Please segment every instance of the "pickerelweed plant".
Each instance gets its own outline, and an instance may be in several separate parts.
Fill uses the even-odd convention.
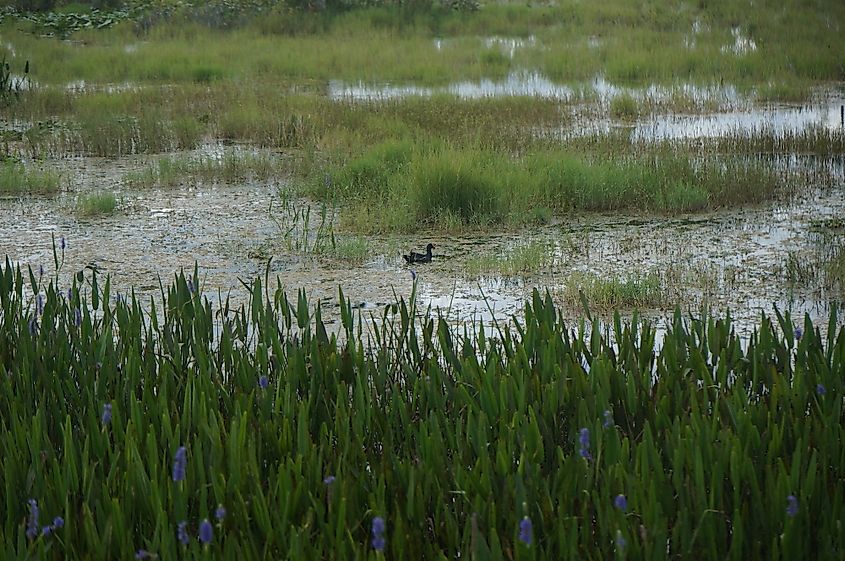
[[[618,555],[650,559],[834,559],[845,553],[841,524],[845,515],[843,385],[845,333],[835,310],[824,328],[806,320],[797,328],[788,314],[761,317],[756,333],[741,341],[727,317],[686,318],[678,311],[658,343],[655,327],[642,320],[565,324],[550,297],[535,293],[511,325],[453,327],[441,318],[417,309],[415,292],[366,323],[339,292],[340,320],[333,331],[302,291],[293,301],[280,289],[270,290],[267,276],[251,282],[249,303],[234,308],[227,300],[214,306],[204,296],[198,272],[179,275],[148,302],[133,293],[116,298],[109,279],[92,274],[53,277],[22,269],[7,259],[0,269],[0,467],[3,474],[0,517],[0,557],[51,559],[239,559],[467,558],[608,559]],[[45,534],[38,517],[53,521]]]

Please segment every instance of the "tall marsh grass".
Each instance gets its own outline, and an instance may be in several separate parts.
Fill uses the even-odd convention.
[[[364,227],[372,231],[397,229],[410,230],[433,225],[444,213],[469,226],[509,223],[522,224],[536,222],[538,208],[552,212],[637,210],[683,212],[769,200],[786,191],[784,180],[763,163],[730,159],[698,162],[687,156],[667,153],[630,158],[593,158],[563,149],[540,150],[521,158],[506,156],[493,150],[463,149],[423,142],[415,144],[401,142],[380,144],[357,158],[328,168],[329,181],[313,180],[311,190],[316,196],[344,201],[351,207],[351,227]]]
[[[340,292],[340,339],[331,331],[303,292],[294,300],[257,278],[246,306],[211,305],[194,275],[179,274],[153,301],[114,292],[107,278],[74,276],[70,284],[19,270],[8,261],[0,269],[0,471],[3,475],[0,551],[4,557],[120,559],[147,554],[163,559],[326,559],[403,558],[535,559],[616,558],[780,559],[840,558],[845,546],[840,526],[845,515],[843,384],[845,333],[834,312],[824,330],[806,320],[797,329],[789,316],[763,317],[754,335],[741,341],[727,317],[685,318],[678,312],[658,346],[654,327],[642,321],[565,325],[550,298],[535,293],[513,324],[492,330],[477,326],[460,335],[442,319],[418,314],[413,300],[388,307],[376,326],[364,327]]]
[[[56,171],[33,169],[29,168],[23,164],[9,160],[0,160],[0,195],[32,193],[56,193],[60,188],[60,176]]]

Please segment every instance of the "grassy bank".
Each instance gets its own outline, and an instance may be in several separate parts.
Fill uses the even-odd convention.
[[[480,10],[462,12],[432,7],[375,7],[307,14],[281,4],[254,17],[236,18],[222,28],[193,14],[177,11],[167,17],[142,17],[102,30],[83,29],[70,35],[74,43],[39,38],[39,26],[20,20],[5,21],[0,33],[15,46],[16,55],[33,60],[33,78],[42,82],[59,83],[82,79],[97,82],[175,83],[231,81],[368,80],[435,84],[464,79],[493,78],[519,68],[537,70],[558,81],[584,81],[601,74],[616,82],[632,83],[689,81],[711,83],[724,80],[746,87],[770,82],[800,84],[844,79],[845,47],[839,38],[845,17],[843,4],[833,1],[816,2],[810,9],[798,3],[717,1],[695,6],[666,2],[613,0],[596,5],[571,0],[552,5],[486,3]],[[532,38],[512,51],[498,43],[484,43],[483,37]],[[372,65],[372,53],[379,53],[379,65]],[[432,39],[448,39],[437,46]]]
[[[841,527],[845,502],[841,371],[845,368],[845,333],[833,317],[826,337],[806,320],[799,332],[788,318],[762,319],[756,334],[741,344],[727,319],[675,320],[657,348],[654,328],[635,319],[631,326],[564,326],[551,302],[535,295],[514,327],[493,337],[477,329],[466,341],[437,318],[417,318],[407,302],[388,310],[375,340],[365,346],[348,302],[342,305],[343,343],[327,334],[319,314],[301,294],[295,302],[255,281],[250,305],[237,311],[203,302],[194,276],[179,276],[147,314],[134,296],[116,299],[107,282],[91,278],[69,289],[6,265],[0,269],[0,354],[6,372],[0,378],[0,433],[4,512],[0,525],[3,557],[126,559],[143,551],[163,558],[286,559],[377,558],[382,545],[385,557],[499,559],[649,558],[764,559],[838,558],[845,549]]]

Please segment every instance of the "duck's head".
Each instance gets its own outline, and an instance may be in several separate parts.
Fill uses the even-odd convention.
[[[426,247],[427,252],[431,252],[432,249],[434,249],[434,245],[432,243],[428,243]]]

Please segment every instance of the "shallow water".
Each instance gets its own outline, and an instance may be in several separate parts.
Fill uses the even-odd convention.
[[[722,85],[707,87],[691,84],[637,88],[618,86],[599,76],[587,84],[558,84],[537,72],[515,72],[500,80],[463,81],[439,88],[408,85],[328,82],[327,97],[336,100],[375,102],[416,96],[423,97],[447,94],[463,99],[477,99],[491,97],[535,97],[558,100],[571,104],[572,123],[554,131],[543,130],[537,133],[564,138],[607,132],[622,127],[631,130],[631,140],[648,142],[665,140],[740,137],[771,135],[777,138],[810,132],[845,134],[845,94],[837,90],[824,91],[804,104],[769,103],[756,104],[740,95],[732,85]],[[641,105],[646,114],[631,123],[612,118],[612,101],[622,97],[630,98]],[[697,107],[717,107],[719,111],[689,114],[670,110],[676,99],[685,100]]]
[[[142,158],[109,159],[77,158],[54,163],[67,173],[76,191],[114,190],[121,202],[115,216],[80,220],[72,210],[76,192],[59,195],[0,199],[0,255],[8,254],[14,261],[53,273],[51,235],[68,241],[60,278],[66,286],[73,273],[91,265],[112,276],[113,291],[125,293],[133,288],[142,295],[157,296],[159,275],[167,285],[180,268],[190,272],[197,260],[202,292],[216,303],[219,293],[241,303],[247,294],[240,281],[263,275],[270,257],[270,273],[292,294],[305,287],[314,303],[319,300],[329,321],[337,321],[336,297],[339,285],[361,314],[379,316],[396,297],[409,298],[413,285],[410,269],[401,258],[400,251],[420,249],[429,238],[436,245],[434,263],[415,266],[419,304],[445,312],[452,321],[476,320],[506,322],[514,314],[519,314],[533,288],[548,289],[559,303],[564,303],[565,286],[575,270],[623,280],[654,272],[663,282],[666,304],[662,309],[645,311],[645,316],[664,326],[676,303],[695,314],[706,304],[716,311],[730,309],[739,331],[747,334],[758,323],[760,312],[773,313],[773,304],[798,316],[808,313],[818,323],[826,323],[830,304],[844,296],[811,282],[789,287],[784,266],[791,254],[810,264],[820,254],[818,228],[845,215],[845,185],[813,190],[792,203],[677,217],[587,214],[565,217],[554,225],[529,230],[460,236],[371,239],[365,263],[355,265],[327,257],[303,255],[287,246],[280,232],[291,218],[275,209],[283,208],[278,184],[193,185],[164,189],[128,190],[121,182],[122,175],[145,164]],[[467,275],[468,263],[479,256],[502,256],[533,240],[552,247],[553,266],[547,271],[525,277]],[[580,308],[566,308],[571,320],[583,315]]]

